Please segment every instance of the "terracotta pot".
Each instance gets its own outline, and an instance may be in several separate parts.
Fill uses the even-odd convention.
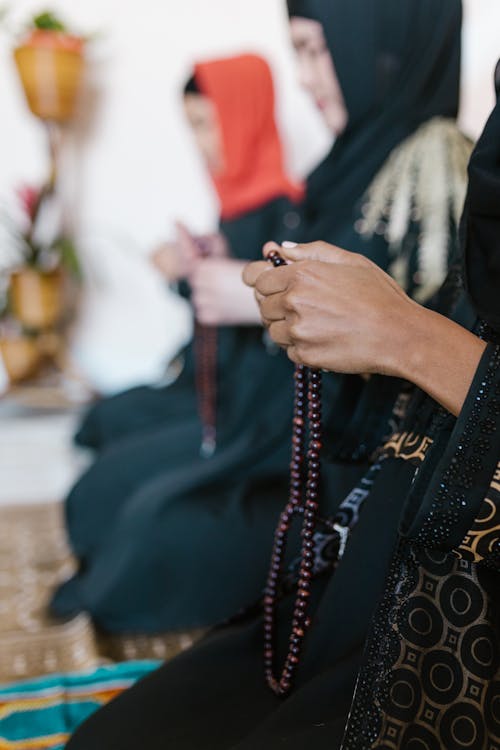
[[[70,119],[74,115],[84,67],[83,40],[61,32],[38,31],[32,33],[25,42],[15,49],[14,56],[29,107],[36,116],[44,120],[64,122]]]
[[[11,275],[10,293],[12,313],[15,317],[24,327],[34,330],[45,330],[53,327],[59,323],[64,313],[65,303],[64,274],[60,269],[46,274],[31,268],[24,268]]]
[[[41,363],[42,358],[35,339],[20,335],[18,336],[6,336],[0,337],[0,355],[3,361],[8,376],[11,383],[15,384],[31,377],[35,375]]]

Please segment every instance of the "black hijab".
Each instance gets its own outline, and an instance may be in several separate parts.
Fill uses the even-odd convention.
[[[376,174],[394,148],[426,121],[436,116],[456,118],[458,110],[460,73],[462,0],[288,0],[289,15],[314,19],[321,23],[335,66],[349,114],[349,121],[345,131],[336,141],[329,155],[309,178],[306,214],[309,224],[309,239],[326,239],[362,252],[365,243],[354,230],[354,223],[359,216],[361,199]]]
[[[478,316],[487,322],[496,330],[500,330],[500,74],[500,62],[496,72],[497,104],[473,153],[469,166],[469,184],[465,207],[463,227],[465,250],[465,279],[467,291]]]

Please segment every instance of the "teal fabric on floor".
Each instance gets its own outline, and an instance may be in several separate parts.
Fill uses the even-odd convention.
[[[159,666],[158,661],[141,661],[105,666],[91,672],[49,676],[0,687],[0,750],[62,750],[74,730],[95,711]]]

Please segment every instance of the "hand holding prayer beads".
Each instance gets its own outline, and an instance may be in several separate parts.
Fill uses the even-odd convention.
[[[325,243],[317,242],[306,245],[283,245],[281,252],[284,259],[291,262],[285,268],[263,271],[261,263],[252,264],[245,270],[245,281],[255,288],[263,322],[275,342],[285,348],[291,360],[312,367],[343,373],[358,374],[373,373],[399,377],[414,383],[455,416],[459,414],[479,359],[484,351],[484,342],[443,316],[419,305],[408,297],[393,279],[366,258]],[[280,249],[274,242],[265,246],[265,254]]]
[[[151,262],[166,280],[171,283],[175,283],[185,279],[191,279],[199,264],[203,262],[203,258],[209,256],[214,259],[227,257],[228,253],[227,241],[222,234],[205,235],[200,237],[194,237],[182,222],[178,221],[176,225],[176,240],[160,244],[153,252],[151,256]]]
[[[208,458],[214,454],[216,448],[217,394],[217,325],[257,325],[260,321],[260,316],[251,291],[242,284],[241,275],[244,262],[223,256],[227,245],[215,237],[209,238],[198,238],[197,245],[199,259],[195,263],[189,279],[192,292],[192,300],[195,311],[196,322],[195,335],[195,347],[197,366],[197,387],[200,417],[202,422],[202,432],[201,455]],[[180,236],[185,230],[180,225]]]
[[[291,246],[287,244],[281,248],[271,242],[265,249],[266,254],[279,250],[285,260],[290,261],[286,268],[263,270],[261,264],[253,264],[245,271],[245,281],[255,288],[263,322],[275,342],[286,349],[291,361],[312,367],[343,373],[378,373],[405,377],[408,363],[402,355],[412,334],[422,329],[422,308],[408,297],[393,279],[366,258],[325,243]]]
[[[311,359],[303,359],[298,346],[301,336],[297,321],[303,308],[309,323],[322,322],[319,313],[328,310],[327,323],[332,329],[334,338],[340,326],[354,325],[354,340],[364,322],[355,317],[371,312],[352,301],[355,314],[349,321],[349,296],[343,296],[339,280],[335,289],[341,303],[329,299],[327,285],[336,283],[331,274],[332,268],[353,293],[356,283],[372,305],[387,299],[405,300],[406,296],[392,280],[363,258],[320,243],[314,243],[304,255],[303,248],[283,246],[283,257],[274,244],[266,245],[267,257],[276,270],[266,272],[259,266],[247,271],[247,282],[254,275],[253,283],[262,296],[260,303],[263,319],[275,341],[286,347],[291,358],[298,363],[295,374],[295,392],[289,501],[281,515],[276,529],[270,569],[264,600],[264,664],[267,683],[276,695],[286,697],[291,690],[311,620],[309,609],[315,556],[314,537],[319,518],[319,499],[321,432],[321,373],[316,369],[310,369],[304,365],[312,363]],[[287,652],[282,670],[277,673],[275,648],[277,603],[283,576],[283,563],[291,524],[298,514],[302,519],[302,544],[296,597]],[[303,339],[314,338],[315,331],[313,326]],[[328,347],[328,339],[320,338],[321,347]],[[375,295],[370,296],[369,282],[375,289]],[[287,257],[295,263],[287,266]],[[374,322],[369,320],[368,331]]]

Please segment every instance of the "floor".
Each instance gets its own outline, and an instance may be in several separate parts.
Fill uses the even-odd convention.
[[[55,587],[74,572],[75,564],[68,547],[63,523],[62,500],[78,475],[82,472],[91,457],[71,444],[79,413],[77,408],[53,408],[59,394],[44,394],[44,408],[33,407],[33,392],[25,391],[18,398],[12,397],[0,399],[0,684],[7,684],[24,678],[59,672],[72,672],[95,667],[103,661],[121,661],[133,659],[168,659],[190,646],[202,635],[201,631],[169,633],[146,636],[131,634],[124,636],[103,635],[96,632],[88,615],[84,612],[69,620],[55,620],[46,607]]]
[[[84,452],[73,447],[71,439],[77,420],[77,412],[38,411],[21,406],[15,402],[3,399],[0,403],[0,505],[54,501],[62,499],[73,482],[84,467],[88,459]]]

